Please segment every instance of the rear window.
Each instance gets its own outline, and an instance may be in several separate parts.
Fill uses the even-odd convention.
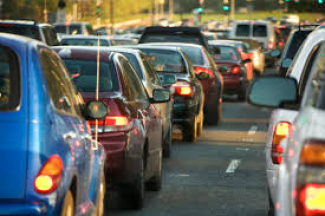
[[[131,45],[135,45],[138,43],[134,40],[130,40],[120,39],[111,39],[111,42],[112,46],[116,46]]]
[[[97,62],[94,60],[90,60],[68,59],[63,59],[64,62],[77,88],[81,92],[96,92],[97,76]],[[111,92],[119,90],[119,85],[116,71],[114,67],[107,62],[100,61],[100,65],[99,92]]]
[[[66,25],[68,26],[62,25],[59,25],[55,26],[55,29],[57,33],[66,34],[76,35],[77,34],[83,34],[82,30],[82,26],[80,25]]]
[[[182,57],[179,53],[176,52],[159,50],[160,51],[152,50],[142,50],[146,55],[147,60],[148,60],[155,69],[158,72],[179,73],[186,73],[186,67],[184,61]]]
[[[197,47],[183,46],[179,46],[186,54],[189,58],[191,61],[193,65],[204,65],[204,61],[201,49],[195,48]]]
[[[38,27],[34,26],[21,25],[5,24],[0,24],[0,32],[4,33],[8,33],[15,34],[27,37],[33,39],[37,40],[41,40],[40,33]]]
[[[256,37],[266,37],[267,35],[267,26],[265,25],[258,24],[254,24],[253,27],[253,36]]]
[[[19,61],[16,55],[8,48],[0,46],[0,111],[9,111],[14,110],[19,105],[20,101],[20,80]]]
[[[220,54],[214,54],[213,56],[214,60],[219,61],[236,61],[240,60],[240,55],[234,48],[225,46],[218,46],[218,47],[220,50]]]
[[[127,53],[123,53],[124,56],[128,59],[135,70],[140,79],[144,79],[143,78],[142,70],[136,57],[137,56],[132,55],[134,54]]]
[[[141,39],[141,43],[145,43],[162,42],[178,42],[195,44],[199,45],[203,45],[203,42],[200,36],[201,35],[196,35],[192,34],[192,35],[187,33],[163,34],[155,34],[149,33],[151,34],[145,34]]]
[[[236,36],[248,37],[250,33],[250,25],[246,24],[241,24],[237,25],[236,31],[235,35],[236,33]]]
[[[63,38],[60,43],[61,45],[66,46],[98,46],[98,40],[96,39],[81,39],[83,38],[78,39],[74,38],[73,39]],[[100,46],[109,46],[109,45],[108,41],[104,40],[100,40]]]
[[[291,38],[287,44],[287,47],[284,49],[286,50],[284,56],[284,58],[288,58],[293,59],[303,42],[311,32],[312,31],[301,31],[294,33]]]

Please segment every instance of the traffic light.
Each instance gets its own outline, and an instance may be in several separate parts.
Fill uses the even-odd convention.
[[[290,0],[285,0],[285,2],[290,2]]]
[[[323,4],[324,2],[324,0],[318,0],[318,4]]]
[[[222,9],[224,12],[228,12],[230,9],[230,8],[229,4],[224,4],[222,8]]]
[[[99,15],[101,11],[101,6],[99,4],[96,8],[96,14]]]
[[[196,12],[199,14],[203,13],[204,9],[201,7],[200,7],[196,9]]]

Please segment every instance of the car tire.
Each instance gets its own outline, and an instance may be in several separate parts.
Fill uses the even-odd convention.
[[[167,136],[164,140],[163,147],[163,157],[166,158],[170,158],[171,156],[172,140],[172,125],[170,124],[169,130]]]
[[[203,129],[204,115],[203,110],[201,110],[198,118],[197,129],[197,135],[198,137],[202,135]]]
[[[105,176],[104,172],[102,172],[102,176],[97,197],[96,214],[96,216],[103,216],[104,212],[104,201],[106,189],[106,185]]]
[[[141,165],[141,169],[138,174],[137,179],[136,179],[134,184],[133,185],[133,189],[131,189],[131,196],[128,196],[130,205],[131,205],[132,209],[139,210],[137,209],[142,209],[144,201],[144,192],[145,188],[144,175],[144,163],[142,159]]]
[[[74,216],[75,214],[75,204],[72,192],[70,191],[72,190],[68,190],[68,191],[65,196],[62,210],[61,215],[62,216]]]
[[[209,125],[217,126],[219,123],[221,119],[222,115],[221,102],[219,102],[217,107],[215,108],[217,109],[211,109],[210,112],[207,113],[206,124]]]
[[[161,190],[162,184],[162,155],[160,152],[159,157],[159,162],[158,169],[155,176],[150,180],[148,181],[146,185],[147,189],[153,191],[157,191]]]
[[[238,94],[238,100],[241,101],[245,101],[246,99],[247,89],[247,85],[246,84],[242,84],[240,91]]]
[[[197,117],[194,117],[193,121],[188,125],[185,125],[182,131],[183,139],[183,141],[188,142],[195,142],[197,138]]]

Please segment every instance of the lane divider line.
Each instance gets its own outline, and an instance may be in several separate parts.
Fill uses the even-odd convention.
[[[248,133],[248,135],[252,135],[256,134],[256,133],[258,129],[259,128],[255,125],[251,127]]]
[[[237,169],[241,162],[240,160],[236,159],[232,160],[231,160],[230,164],[229,164],[227,169],[226,172],[227,173],[234,173],[236,169]]]

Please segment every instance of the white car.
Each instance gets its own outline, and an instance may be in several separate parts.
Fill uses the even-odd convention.
[[[280,20],[283,22],[284,22],[294,25],[299,25],[300,19],[298,15],[290,14],[288,15],[284,15],[282,19]]]
[[[274,205],[277,196],[278,178],[278,174],[279,166],[283,160],[282,153],[286,146],[285,138],[289,134],[283,134],[284,129],[290,129],[294,120],[298,114],[298,109],[288,109],[282,108],[274,110],[270,118],[269,124],[268,135],[266,146],[266,164],[268,185],[269,197],[269,206],[268,210],[270,215],[272,215],[274,210]],[[310,53],[313,51],[314,47],[318,45],[325,37],[325,31],[316,31],[311,33],[296,55],[294,59],[293,64],[288,75],[296,80],[299,86],[298,97],[302,98],[307,81],[310,71],[310,65],[307,65],[309,58]],[[279,145],[282,140],[281,146]],[[294,108],[300,108],[298,106]]]

